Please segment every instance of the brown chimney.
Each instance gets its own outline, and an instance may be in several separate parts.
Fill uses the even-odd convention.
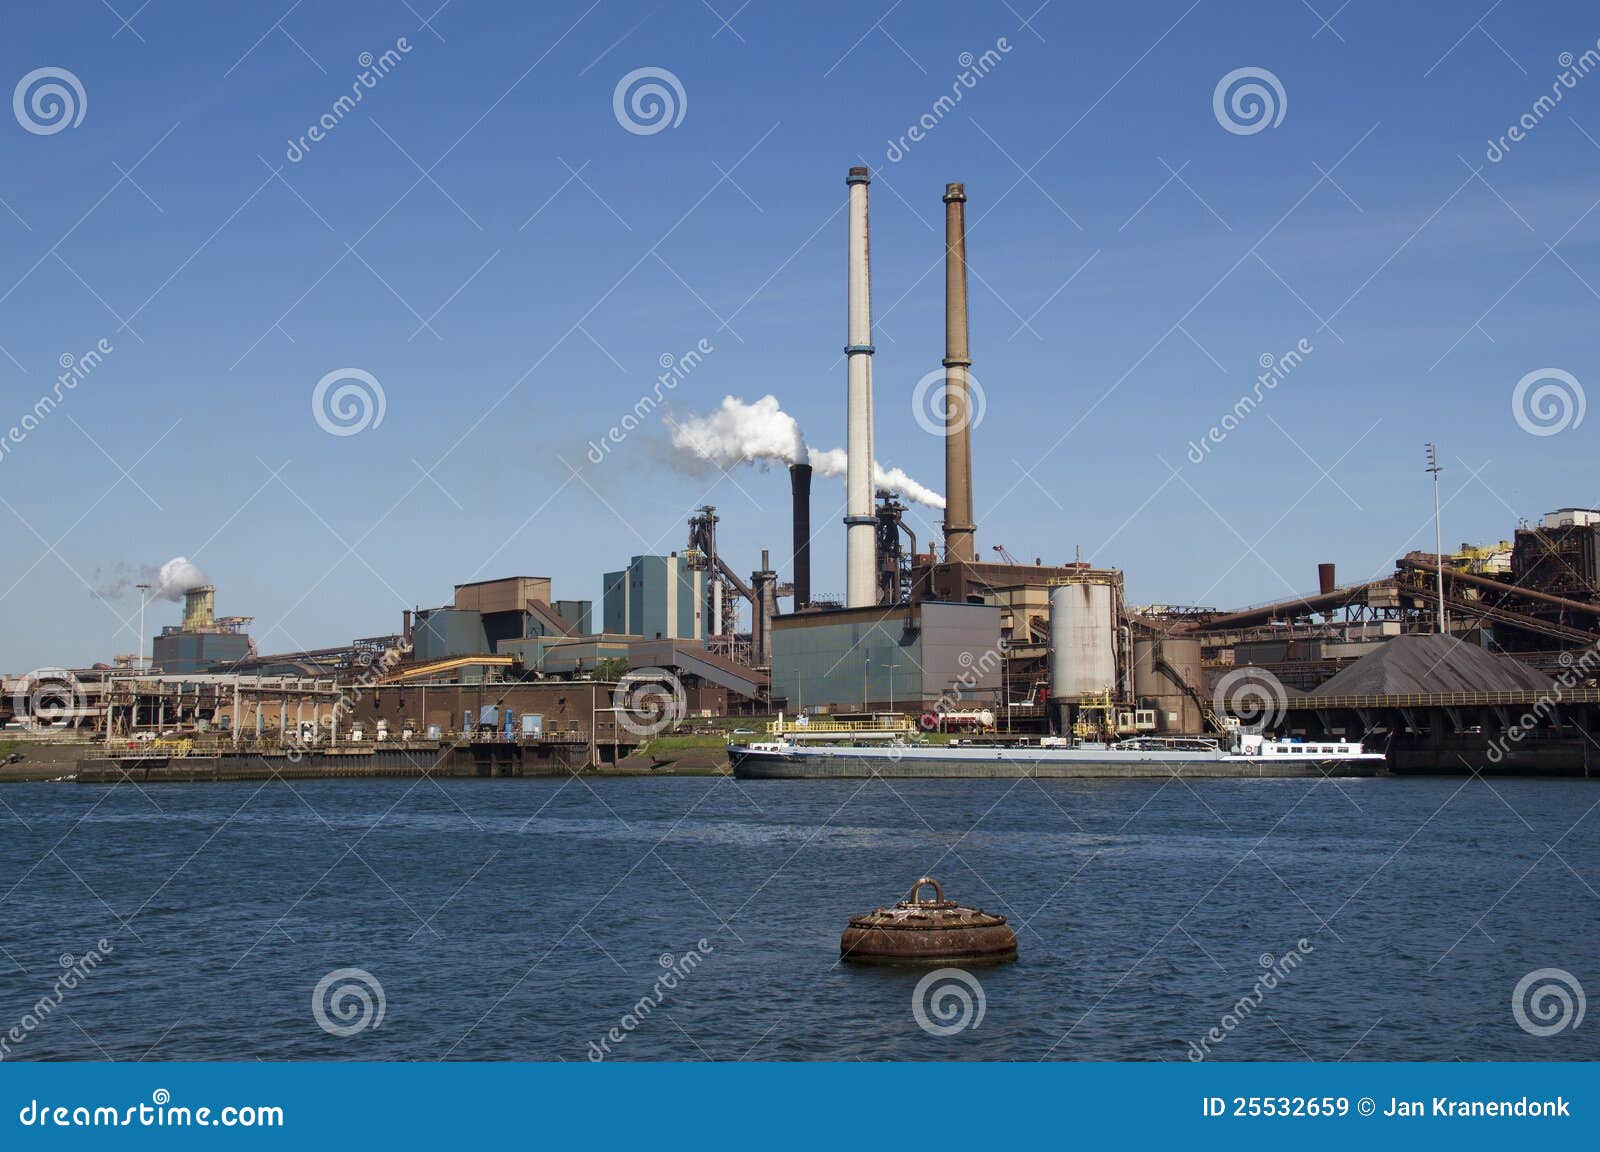
[[[970,414],[968,378],[969,357],[964,210],[966,199],[963,183],[949,183],[943,198],[946,208],[946,346],[944,359],[946,428],[945,461],[946,504],[944,526],[947,561],[970,563],[976,561],[972,504]]]
[[[1325,595],[1331,593],[1336,590],[1335,571],[1335,563],[1319,563],[1318,568],[1319,592]]]

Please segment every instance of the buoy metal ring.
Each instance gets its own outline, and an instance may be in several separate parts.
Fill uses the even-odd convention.
[[[930,903],[919,900],[919,894],[924,886],[932,886],[934,893],[934,899],[931,903],[942,904],[944,900],[941,886],[934,878],[927,876],[923,876],[916,881],[907,898],[907,903],[914,904]]]

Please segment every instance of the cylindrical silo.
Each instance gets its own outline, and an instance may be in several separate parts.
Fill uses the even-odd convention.
[[[1117,671],[1114,640],[1114,590],[1110,584],[1084,582],[1058,585],[1050,592],[1050,656],[1051,694],[1053,699],[1075,701],[1117,690]]]
[[[1156,710],[1157,730],[1164,733],[1196,734],[1204,731],[1204,719],[1196,701],[1202,682],[1200,640],[1191,638],[1139,638],[1133,642],[1134,692],[1140,706]]]

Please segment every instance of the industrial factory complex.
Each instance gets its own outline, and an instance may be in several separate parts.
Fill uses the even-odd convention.
[[[1362,738],[1398,771],[1512,771],[1590,774],[1600,688],[1600,511],[1568,507],[1516,527],[1508,540],[1401,557],[1380,578],[1340,584],[1332,561],[1307,574],[1307,594],[1249,608],[1127,603],[1122,570],[1104,559],[1019,563],[1001,547],[981,552],[974,505],[964,185],[945,186],[944,501],[942,539],[917,541],[898,492],[876,480],[868,169],[848,171],[845,514],[843,525],[811,523],[812,463],[792,461],[792,552],[746,573],[726,559],[714,506],[692,511],[681,551],[632,557],[598,577],[600,600],[557,598],[550,578],[520,575],[455,585],[448,601],[405,611],[394,632],[315,651],[258,654],[245,617],[216,617],[213,586],[185,588],[182,622],[160,629],[150,652],[105,665],[6,679],[0,717],[12,729],[72,729],[103,745],[119,771],[164,764],[208,745],[270,758],[285,770],[305,754],[371,769],[436,764],[447,754],[467,772],[516,773],[620,765],[662,728],[724,717],[905,715],[929,735],[1008,740],[1053,734],[1097,741],[1144,735],[1199,736],[1251,724],[1308,740]],[[843,602],[813,598],[810,541],[843,527],[846,549]]]

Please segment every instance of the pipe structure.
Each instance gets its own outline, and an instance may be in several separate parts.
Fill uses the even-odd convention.
[[[1476,588],[1500,593],[1504,596],[1547,605],[1600,618],[1600,605],[1566,598],[1460,571],[1450,570],[1447,576],[1452,583],[1461,583]],[[1399,561],[1400,565],[1443,580],[1447,573],[1437,563],[1408,555]]]
[[[944,368],[946,506],[944,528],[947,561],[971,563],[976,560],[972,501],[971,416],[968,373],[971,363],[969,351],[964,205],[967,199],[962,183],[949,183],[943,198],[946,209],[945,345]]]
[[[869,170],[865,167],[851,167],[846,180],[849,194],[847,317],[847,423],[846,592],[846,607],[869,607],[876,603],[876,530],[873,503],[872,331],[871,324],[868,200]]]
[[[790,469],[792,494],[793,542],[792,582],[793,586],[793,610],[798,611],[809,606],[811,592],[810,573],[810,496],[813,467],[808,464],[794,464]]]
[[[756,667],[770,666],[771,654],[772,621],[777,614],[777,573],[770,568],[769,551],[764,549],[762,553],[762,567],[751,575],[753,615],[752,624],[752,661]]]

